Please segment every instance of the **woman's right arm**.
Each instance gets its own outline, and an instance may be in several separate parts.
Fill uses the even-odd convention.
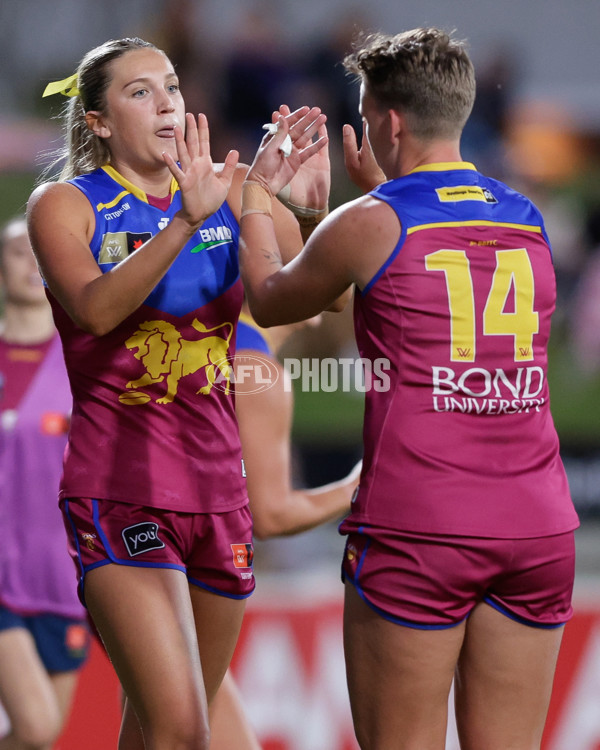
[[[48,183],[37,188],[29,199],[27,211],[30,239],[42,273],[51,292],[76,324],[85,331],[100,336],[111,331],[139,307],[164,275],[183,247],[207,218],[218,209],[225,199],[233,178],[239,155],[234,150],[228,154],[220,170],[216,172],[211,159],[208,124],[204,115],[199,115],[197,120],[187,113],[185,137],[181,128],[175,127],[178,163],[168,154],[163,155],[165,162],[180,188],[182,206],[165,228],[107,273],[103,275],[90,251],[89,244],[94,232],[94,213],[86,197],[75,187],[67,183]]]
[[[49,183],[36,188],[29,201],[27,212],[30,238],[42,274],[52,294],[76,324],[84,330],[97,336],[108,333],[139,307],[166,272],[195,229],[176,214],[167,227],[107,273],[102,273],[88,246],[94,231],[94,213],[86,197],[75,187],[67,183]]]

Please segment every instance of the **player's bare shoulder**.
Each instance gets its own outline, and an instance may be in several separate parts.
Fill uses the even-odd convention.
[[[58,181],[49,181],[40,184],[34,189],[29,198],[27,205],[27,213],[31,220],[35,220],[38,214],[64,211],[89,212],[93,215],[92,207],[82,192],[70,183]]]
[[[371,224],[376,224],[382,221],[387,222],[393,220],[396,214],[386,203],[374,197],[370,194],[366,194],[345,203],[335,210],[328,219],[334,218],[342,222],[342,225],[355,223],[357,222]],[[398,222],[396,217],[396,227]]]
[[[38,185],[31,194],[27,204],[27,218],[29,232],[37,254],[40,248],[44,246],[43,238],[53,235],[56,231],[60,232],[66,229],[71,233],[82,235],[90,239],[93,233],[95,222],[94,212],[90,203],[83,193],[73,185],[65,182],[54,182],[50,181]]]
[[[369,195],[366,195],[344,204],[331,213],[319,227],[315,239],[325,243],[337,253],[343,256],[343,262],[348,268],[355,283],[362,289],[370,281],[390,255],[399,241],[401,228],[397,215],[389,205]]]

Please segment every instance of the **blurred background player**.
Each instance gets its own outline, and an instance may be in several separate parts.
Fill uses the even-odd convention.
[[[305,134],[291,130],[292,154],[285,160],[278,149],[289,128],[281,117],[281,132],[264,138],[247,176],[242,201],[242,276],[252,315],[265,326],[312,317],[355,283],[355,330],[361,358],[389,363],[390,387],[367,389],[364,430],[364,461],[358,493],[340,531],[348,536],[343,566],[345,582],[344,640],[350,700],[357,739],[364,750],[442,750],[445,745],[449,691],[455,678],[456,717],[462,750],[533,750],[540,746],[564,624],[572,617],[575,515],[549,406],[547,348],[556,290],[550,245],[540,212],[527,198],[481,173],[461,158],[460,137],[476,96],[474,70],[463,43],[439,29],[418,28],[395,36],[372,35],[345,60],[346,68],[361,80],[360,110],[374,157],[386,180],[370,193],[336,210],[317,227],[298,257],[282,268],[268,203],[289,181],[305,157]],[[318,212],[328,199],[316,189],[306,203],[301,203],[291,184],[291,202]]]
[[[293,392],[289,376],[276,355],[292,335],[309,325],[319,325],[320,315],[310,321],[265,329],[257,325],[244,304],[238,324],[236,352],[236,410],[244,454],[250,504],[253,517],[254,536],[260,540],[303,532],[329,521],[341,518],[349,512],[352,495],[357,485],[361,466],[360,462],[342,479],[324,486],[308,489],[295,489],[293,483],[291,430],[293,415]],[[211,713],[211,750],[256,750],[261,747],[247,718],[232,675],[228,672],[216,696]],[[265,387],[266,380],[273,385]]]
[[[311,489],[294,489],[292,482],[292,452],[291,437],[293,414],[293,390],[289,375],[278,359],[277,354],[290,338],[308,325],[319,326],[321,315],[304,322],[264,329],[256,325],[245,304],[239,321],[236,354],[238,365],[258,363],[256,370],[251,367],[239,374],[236,383],[236,410],[244,454],[250,503],[253,516],[255,537],[260,540],[303,532],[323,523],[340,518],[349,512],[351,496],[358,483],[360,463],[343,479],[324,486]],[[270,387],[264,387],[264,369],[259,366],[266,361],[274,384]]]
[[[10,720],[9,734],[0,740],[1,750],[44,750],[52,747],[66,719],[77,682],[78,669],[84,664],[88,648],[88,635],[83,608],[77,598],[57,495],[71,407],[71,397],[61,346],[28,237],[24,219],[18,217],[0,229],[0,283],[4,304],[0,332],[0,527],[3,533],[0,548],[0,700]]]

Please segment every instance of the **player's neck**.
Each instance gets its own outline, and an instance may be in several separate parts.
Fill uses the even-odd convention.
[[[0,334],[5,341],[17,344],[34,344],[46,342],[53,336],[55,330],[52,317],[47,305],[41,306],[28,306],[7,304],[4,313],[2,326]]]
[[[110,163],[116,172],[141,191],[157,198],[163,198],[169,195],[172,183],[172,177],[170,172],[167,167],[150,170],[150,169],[143,172],[135,170],[123,163]]]
[[[440,141],[422,142],[413,142],[412,147],[402,151],[400,158],[400,175],[405,175],[420,167],[425,167],[430,164],[456,163],[462,161],[459,142],[452,140],[438,140]]]

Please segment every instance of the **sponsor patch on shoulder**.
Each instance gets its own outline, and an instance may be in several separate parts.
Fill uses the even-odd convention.
[[[476,186],[455,186],[451,187],[436,188],[436,192],[440,202],[454,202],[470,200],[480,201],[488,203],[497,203],[498,201],[489,189]]]
[[[159,525],[153,522],[143,522],[126,528],[121,531],[122,535],[128,554],[132,557],[151,550],[156,549],[164,548],[165,544],[158,536]]]

